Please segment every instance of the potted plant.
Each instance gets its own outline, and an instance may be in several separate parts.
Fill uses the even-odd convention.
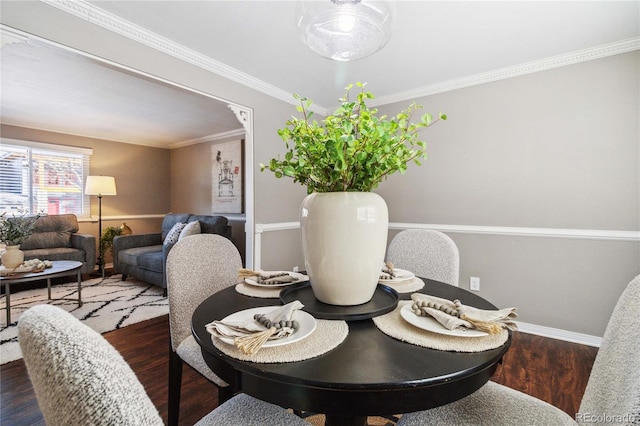
[[[32,234],[37,220],[43,214],[39,213],[34,216],[27,216],[28,212],[19,208],[18,215],[14,214],[9,218],[6,211],[0,214],[0,243],[6,245],[6,250],[2,255],[2,264],[7,268],[15,268],[21,265],[24,259],[24,254],[19,248],[21,243],[25,241]]]
[[[122,228],[111,227],[107,227],[103,232],[99,242],[99,255],[98,262],[100,267],[102,271],[104,271],[105,261],[105,252],[110,251],[113,257],[113,241],[116,236],[122,235]]]
[[[309,111],[311,100],[296,96],[300,103],[296,110],[302,114],[302,118],[292,117],[286,122],[287,127],[278,130],[280,137],[285,141],[287,150],[283,158],[271,159],[268,165],[261,164],[261,170],[269,169],[278,178],[288,177],[307,187],[308,196],[303,200],[301,207],[302,242],[306,268],[316,298],[325,303],[337,305],[354,305],[368,302],[374,294],[384,259],[388,227],[388,212],[384,199],[371,191],[390,175],[397,172],[404,173],[410,161],[420,165],[420,159],[426,158],[425,143],[419,139],[419,131],[446,117],[442,113],[435,119],[429,114],[423,114],[418,122],[412,122],[412,116],[421,106],[414,103],[393,117],[379,116],[378,111],[367,106],[366,101],[375,97],[365,89],[365,83],[355,83],[360,90],[355,99],[349,99],[353,85],[348,86],[338,108],[321,122],[312,119],[313,112]]]

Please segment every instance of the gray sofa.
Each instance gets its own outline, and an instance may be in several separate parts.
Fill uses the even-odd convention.
[[[221,235],[231,240],[231,228],[226,217],[221,216],[194,215],[186,213],[180,214],[167,214],[162,223],[162,231],[158,233],[136,235],[116,236],[113,241],[113,252],[114,272],[122,274],[122,280],[126,280],[129,275],[154,285],[164,288],[166,294],[166,259],[175,242],[165,242],[167,235],[177,223],[189,224],[198,220],[200,227],[200,233],[209,233]]]
[[[81,274],[88,274],[94,271],[96,263],[96,236],[78,233],[79,229],[77,218],[74,214],[63,214],[61,215],[48,215],[42,216],[36,221],[33,234],[20,245],[20,249],[24,252],[25,260],[36,259],[56,261],[57,260],[73,260],[82,262]]]

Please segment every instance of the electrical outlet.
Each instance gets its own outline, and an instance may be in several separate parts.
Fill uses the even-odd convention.
[[[470,290],[476,291],[480,291],[480,278],[478,277],[470,277]]]
[[[294,266],[292,270],[294,271],[292,272],[297,272],[299,271],[299,267],[298,266]]]

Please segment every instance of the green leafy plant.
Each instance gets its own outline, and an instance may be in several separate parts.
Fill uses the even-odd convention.
[[[112,227],[107,227],[103,232],[99,242],[99,255],[98,262],[100,266],[104,266],[105,261],[104,256],[107,251],[110,251],[113,255],[113,241],[116,236],[122,235],[122,231],[120,228]]]
[[[431,114],[424,114],[416,124],[411,122],[412,116],[421,106],[414,103],[394,117],[378,116],[378,110],[367,107],[366,101],[375,97],[364,89],[365,83],[355,83],[361,89],[355,100],[350,100],[351,83],[347,88],[340,106],[320,123],[312,118],[313,112],[308,110],[312,103],[309,99],[294,95],[301,103],[296,109],[303,114],[302,118],[291,117],[286,123],[287,127],[278,130],[278,134],[286,142],[287,151],[283,159],[272,159],[268,165],[261,164],[261,172],[268,168],[277,178],[288,177],[307,187],[307,192],[371,191],[390,175],[396,172],[405,173],[409,162],[420,164],[420,159],[426,158],[426,145],[418,137],[419,131],[430,126],[439,120],[446,120],[446,115],[442,114],[434,120]]]
[[[18,209],[18,215],[14,214],[10,217],[7,217],[7,211],[0,213],[0,242],[9,246],[18,245],[24,242],[28,237],[32,235],[36,222],[43,214],[39,213],[34,216],[28,216],[28,210]]]
[[[112,227],[108,227],[104,230],[100,240],[100,249],[101,253],[104,253],[109,250],[109,251],[113,249],[113,241],[116,236],[122,235],[122,231],[120,228]]]

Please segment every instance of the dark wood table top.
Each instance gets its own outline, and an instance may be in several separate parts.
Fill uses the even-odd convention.
[[[455,401],[475,391],[490,379],[511,342],[511,332],[506,343],[498,348],[482,352],[468,353],[441,351],[399,341],[382,333],[370,319],[348,322],[349,334],[343,343],[324,355],[300,362],[267,364],[241,361],[224,354],[213,345],[210,334],[205,330],[205,324],[241,310],[260,306],[279,305],[279,300],[248,297],[237,293],[233,286],[208,297],[195,311],[192,318],[192,331],[202,349],[205,360],[212,370],[236,389],[266,401],[297,410],[324,414],[334,419],[345,418],[344,424],[353,424],[352,419],[359,416],[394,414],[423,410]],[[477,295],[463,289],[435,281],[424,279],[426,285],[420,292],[452,300],[458,299],[464,304],[485,309],[497,309],[492,304]],[[400,295],[400,299],[410,299],[410,293]]]

